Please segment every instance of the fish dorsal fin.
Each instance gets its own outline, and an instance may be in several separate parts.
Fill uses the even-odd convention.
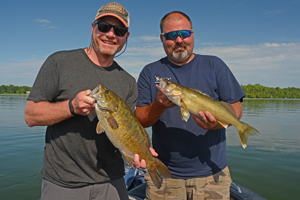
[[[191,87],[191,91],[192,90],[203,95],[208,97],[212,99],[214,99],[212,97],[205,93],[197,89],[192,89]]]
[[[97,135],[98,134],[100,134],[104,132],[104,129],[101,123],[99,121],[96,128]]]

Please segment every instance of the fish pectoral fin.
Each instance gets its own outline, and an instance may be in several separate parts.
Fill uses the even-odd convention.
[[[187,122],[190,116],[190,114],[186,106],[186,105],[182,99],[181,102],[180,112],[182,120],[186,121]]]
[[[224,123],[220,121],[216,121],[220,124],[226,129],[228,128],[228,124]]]
[[[100,134],[104,132],[104,129],[101,123],[99,121],[96,128],[97,135],[98,134]]]
[[[121,151],[122,154],[124,158],[127,165],[132,169],[134,168],[134,163],[133,158],[126,154],[125,152]]]
[[[106,119],[109,125],[112,129],[118,129],[118,127],[119,127],[117,122],[113,116],[111,115],[109,115]]]

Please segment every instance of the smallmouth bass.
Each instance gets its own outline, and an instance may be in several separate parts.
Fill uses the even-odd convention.
[[[152,180],[157,188],[161,188],[162,179],[171,178],[171,174],[167,167],[157,158],[153,157],[149,149],[151,144],[149,136],[145,130],[123,100],[121,98],[105,87],[101,85],[99,85],[88,95],[96,99],[97,103],[95,109],[99,121],[97,125],[96,132],[99,134],[105,132],[107,136],[114,146],[120,150],[123,155],[128,166],[132,168],[133,166],[133,158],[135,154],[139,154],[140,158],[146,160],[147,168]]]

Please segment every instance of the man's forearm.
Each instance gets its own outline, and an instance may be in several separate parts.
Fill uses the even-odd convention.
[[[52,103],[44,101],[38,102],[28,101],[25,110],[25,120],[27,124],[29,127],[38,126],[47,126],[55,124],[60,122],[73,116],[70,111],[69,108],[68,104],[68,100],[66,101],[56,103]]]
[[[152,104],[146,106],[140,107],[136,107],[136,109],[135,114],[137,118],[142,125],[143,127],[147,127],[151,126],[157,122],[160,117],[164,112],[167,108],[163,108],[159,106],[154,102],[152,102]]]
[[[243,108],[242,107],[242,103],[239,101],[231,104],[235,111],[236,117],[237,119],[241,119],[242,115]]]

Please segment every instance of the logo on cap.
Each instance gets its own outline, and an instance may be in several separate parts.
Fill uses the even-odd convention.
[[[121,14],[124,14],[124,7],[117,3],[109,3],[105,6],[104,10],[110,11],[117,12]]]

